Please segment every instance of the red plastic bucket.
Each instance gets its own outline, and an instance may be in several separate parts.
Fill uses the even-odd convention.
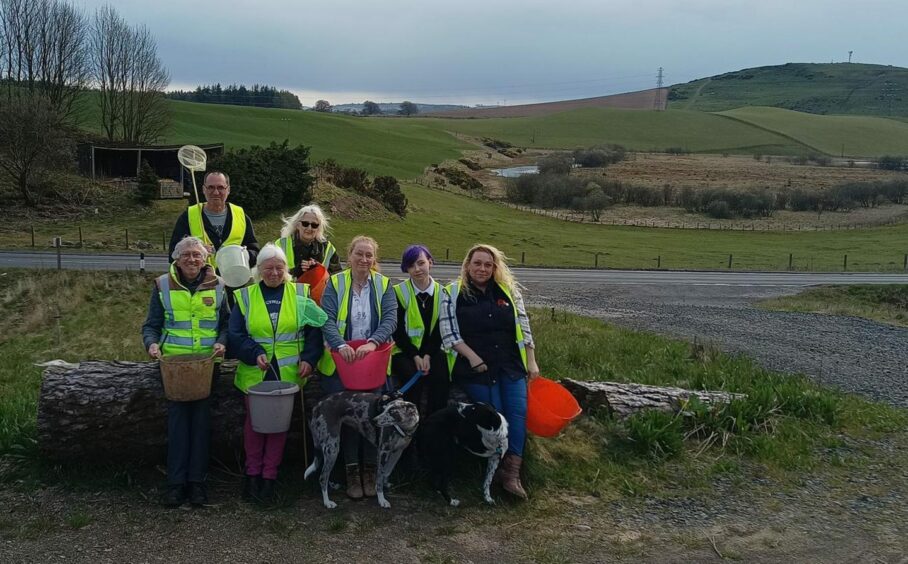
[[[386,380],[393,342],[389,342],[380,345],[372,352],[368,354],[363,358],[349,363],[336,351],[330,351],[337,368],[337,373],[346,389],[357,391],[373,390],[384,385]],[[365,340],[355,340],[346,342],[354,350],[368,341]]]
[[[566,425],[580,414],[582,410],[573,395],[565,388],[558,383],[542,377],[537,377],[530,381],[528,387],[527,422],[527,429],[536,436],[545,437],[553,437],[563,430]]]
[[[310,285],[310,297],[320,305],[321,299],[328,281],[330,277],[328,272],[323,265],[317,264],[309,269],[298,277],[297,281],[301,283],[306,283]]]

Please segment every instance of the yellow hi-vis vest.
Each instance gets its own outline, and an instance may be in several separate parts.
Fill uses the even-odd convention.
[[[239,206],[228,203],[228,207],[231,217],[231,229],[227,237],[222,241],[222,246],[231,245],[241,245],[243,240],[246,229],[246,216],[244,210]],[[199,238],[207,245],[213,245],[204,227],[203,214],[204,203],[199,203],[188,208],[188,218],[190,235]],[[208,255],[208,263],[213,266],[216,266],[215,259],[215,252]]]
[[[425,327],[416,298],[417,291],[410,279],[394,286],[398,301],[404,309],[405,313],[404,325],[406,332],[412,343],[417,349],[421,346],[424,336],[434,330],[438,322],[440,307],[440,297],[443,290],[440,284],[433,280],[433,310],[428,331]],[[396,354],[402,352],[396,345],[392,353]]]
[[[288,268],[292,269],[296,266],[293,245],[293,237],[282,237],[275,241],[275,245],[281,248],[284,252],[287,258]],[[326,241],[325,244],[324,257],[321,263],[325,268],[327,270],[332,257],[336,254],[336,250],[334,246],[330,241]]]
[[[524,369],[527,370],[527,356],[525,348],[524,336],[518,315],[516,304],[513,299],[512,295],[508,288],[499,285],[511,304],[513,310],[515,322],[515,337]],[[449,293],[453,311],[451,312],[456,320],[456,314],[457,300],[462,284],[461,280],[457,279],[446,287],[446,291]],[[448,364],[449,374],[452,374],[454,364],[458,353],[452,348],[448,353]]]
[[[336,324],[339,333],[343,339],[346,331],[349,314],[349,301],[352,284],[352,275],[350,269],[347,269],[330,277],[328,284],[335,288],[338,300],[338,310]],[[372,284],[372,289],[376,304],[376,309],[379,323],[381,319],[381,306],[382,298],[390,283],[388,278],[376,272],[372,272],[370,276]],[[332,377],[336,372],[336,365],[331,354],[330,346],[326,343],[323,354],[318,364],[318,369],[321,374]],[[390,361],[388,369],[390,372]]]
[[[158,294],[164,309],[164,321],[161,346],[162,354],[166,356],[188,354],[211,354],[217,338],[220,307],[224,297],[225,284],[214,275],[214,271],[206,265],[204,279],[193,294],[180,282],[175,264],[170,264],[170,273],[159,276],[156,280]]]
[[[263,347],[270,362],[276,358],[280,380],[297,384],[302,387],[306,382],[298,377],[298,366],[304,345],[304,337],[298,323],[297,314],[297,297],[309,297],[309,285],[288,282],[284,284],[282,300],[276,328],[273,325],[259,284],[248,286],[234,291],[236,302],[245,319],[247,331],[251,338]],[[258,366],[239,362],[237,366],[234,384],[237,388],[246,393],[250,387],[263,381],[266,375]]]

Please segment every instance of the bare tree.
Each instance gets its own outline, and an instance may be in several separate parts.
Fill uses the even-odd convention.
[[[61,168],[71,164],[73,160],[74,146],[65,129],[60,125],[61,119],[49,102],[43,97],[16,97],[0,102],[0,171],[13,181],[26,204],[30,206],[37,205],[46,186],[45,175],[51,170]]]
[[[105,6],[96,12],[93,24],[91,43],[91,61],[94,80],[99,91],[99,103],[102,123],[107,140],[143,144],[152,143],[162,136],[169,123],[169,116],[163,91],[169,83],[169,75],[157,55],[156,43],[150,31],[142,25],[131,29],[113,7]]]
[[[83,12],[60,0],[0,0],[0,79],[6,83],[6,98],[42,96],[63,122],[73,122],[77,114],[76,107],[80,92],[86,85],[88,78],[88,63],[86,45],[87,22]]]

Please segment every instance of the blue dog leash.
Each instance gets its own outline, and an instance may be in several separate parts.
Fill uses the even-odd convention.
[[[417,370],[415,374],[396,392],[401,395],[406,393],[424,374],[421,370]]]

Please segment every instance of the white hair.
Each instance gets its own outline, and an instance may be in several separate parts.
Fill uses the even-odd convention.
[[[293,234],[297,232],[298,225],[304,215],[311,214],[315,216],[319,223],[319,227],[317,228],[315,237],[319,242],[323,242],[327,241],[327,235],[329,231],[329,222],[327,217],[321,208],[315,204],[310,204],[303,207],[290,217],[282,217],[284,224],[281,230],[281,238],[291,238]]]
[[[178,260],[183,252],[192,247],[198,247],[201,249],[203,256],[203,260],[207,259],[209,253],[202,240],[197,237],[187,235],[176,244],[171,256],[174,260]]]
[[[272,243],[267,243],[259,252],[256,259],[256,265],[254,275],[255,282],[258,282],[262,280],[260,269],[259,267],[265,262],[271,259],[277,259],[284,263],[286,267],[288,263],[286,255],[282,249]],[[288,267],[285,271],[284,281],[288,283],[291,279]]]

